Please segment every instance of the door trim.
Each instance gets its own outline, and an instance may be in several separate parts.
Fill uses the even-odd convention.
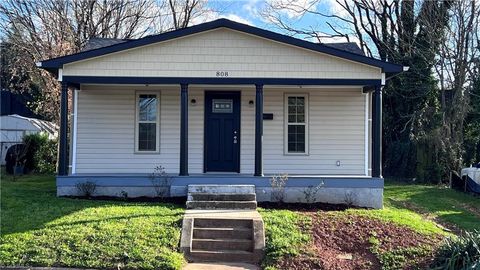
[[[203,107],[204,111],[203,144],[203,173],[240,173],[241,153],[242,134],[241,133],[241,118],[242,120],[241,113],[241,108],[242,102],[241,98],[242,96],[240,90],[229,91],[225,91],[205,90],[204,93],[204,103]],[[238,143],[238,148],[236,170],[229,172],[225,172],[207,171],[207,151],[208,147],[207,138],[206,133],[207,135],[207,94],[233,94],[238,95],[239,107],[238,119],[239,123],[238,127],[238,131],[240,139]]]

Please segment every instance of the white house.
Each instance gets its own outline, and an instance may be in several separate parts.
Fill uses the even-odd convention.
[[[404,67],[329,46],[309,42],[224,19],[219,20],[135,40],[121,41],[115,44],[40,62],[38,66],[55,74],[62,83],[62,110],[60,142],[60,158],[57,186],[58,196],[76,194],[75,183],[93,181],[98,185],[97,192],[102,195],[118,195],[125,191],[130,196],[153,196],[154,192],[149,177],[156,165],[162,165],[172,177],[171,196],[185,196],[188,184],[255,184],[258,201],[271,199],[270,177],[276,174],[289,174],[286,190],[286,201],[301,201],[307,188],[318,187],[317,200],[340,204],[349,200],[358,205],[377,208],[382,207],[383,181],[381,170],[381,136],[382,88],[387,78],[403,71]],[[72,141],[67,141],[67,108],[69,91],[73,94]]]

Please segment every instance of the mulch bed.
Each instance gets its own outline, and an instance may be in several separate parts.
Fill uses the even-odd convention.
[[[316,212],[312,211],[301,211],[305,214],[311,216],[312,220],[311,232],[313,240],[313,244],[301,252],[301,256],[285,258],[278,263],[278,269],[342,269],[346,270],[355,269],[381,269],[381,264],[378,258],[372,251],[373,244],[371,242],[371,238],[378,239],[379,252],[388,252],[425,245],[432,246],[438,244],[441,239],[435,236],[427,236],[417,233],[411,229],[375,219],[350,213],[338,213],[323,211]],[[405,265],[404,269],[419,268],[424,269],[430,262],[430,256],[416,258],[412,256],[409,260],[409,264]]]

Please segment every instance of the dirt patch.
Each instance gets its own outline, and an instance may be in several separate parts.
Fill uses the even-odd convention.
[[[425,236],[405,227],[371,218],[343,212],[329,212],[321,211],[316,213],[312,212],[302,212],[312,217],[311,231],[313,243],[303,251],[301,256],[285,258],[278,263],[278,269],[343,269],[347,270],[360,269],[381,269],[381,263],[378,254],[410,249],[422,246],[435,246],[442,239],[434,236]],[[417,256],[413,254],[405,253],[407,263],[401,268],[409,269],[415,266],[421,268],[429,264],[430,256]]]
[[[323,211],[343,211],[349,209],[366,209],[360,207],[345,205],[347,204],[333,204],[317,202],[315,203],[289,203],[267,202],[258,202],[258,206],[267,209],[281,209],[292,210],[302,212],[314,211],[316,212],[320,210]]]

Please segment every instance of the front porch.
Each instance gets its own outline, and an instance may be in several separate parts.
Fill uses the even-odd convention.
[[[70,89],[74,91],[73,114],[71,126],[71,141],[67,142],[67,103],[62,105],[62,121],[64,127],[60,135],[60,149],[59,176],[86,173],[131,173],[144,172],[143,166],[129,167],[130,160],[133,165],[149,156],[154,160],[158,159],[156,165],[164,165],[171,175],[185,176],[216,172],[208,167],[208,147],[231,137],[215,138],[210,142],[207,111],[213,110],[208,105],[212,100],[207,100],[207,94],[226,93],[238,93],[241,110],[238,114],[239,128],[231,133],[233,143],[237,148],[237,165],[227,171],[243,175],[260,176],[266,174],[315,175],[366,176],[381,178],[380,146],[381,136],[381,103],[381,81],[369,80],[354,80],[316,81],[293,80],[287,85],[275,85],[251,84],[251,80],[223,79],[211,80],[217,84],[206,85],[196,84],[169,84],[150,85],[151,79],[145,79],[145,84],[130,84],[125,80],[114,78],[81,78],[69,76],[63,78],[62,101],[67,102]],[[131,119],[136,112],[130,112],[130,105],[116,105],[111,102],[134,102],[134,96],[139,91],[143,93],[157,93],[161,103],[158,146],[161,150],[144,153],[134,150],[107,149],[102,152],[106,144],[116,148],[115,141],[108,142],[109,132],[118,137],[117,133],[133,132],[137,126]],[[287,152],[287,116],[284,112],[288,96],[305,96],[305,102],[309,104],[303,144],[303,152],[293,153]],[[118,154],[123,159],[115,169],[109,161],[102,172],[98,158],[116,159]],[[119,129],[120,121],[133,125],[132,130]],[[95,160],[98,166],[86,168],[84,163],[91,163]],[[104,115],[106,110],[114,112],[115,116]],[[135,140],[128,142],[137,148]],[[92,160],[86,162],[87,153]],[[117,147],[125,147],[126,141]],[[86,142],[95,144],[87,147]],[[228,84],[234,81],[241,84]],[[129,158],[125,156],[129,151]]]

